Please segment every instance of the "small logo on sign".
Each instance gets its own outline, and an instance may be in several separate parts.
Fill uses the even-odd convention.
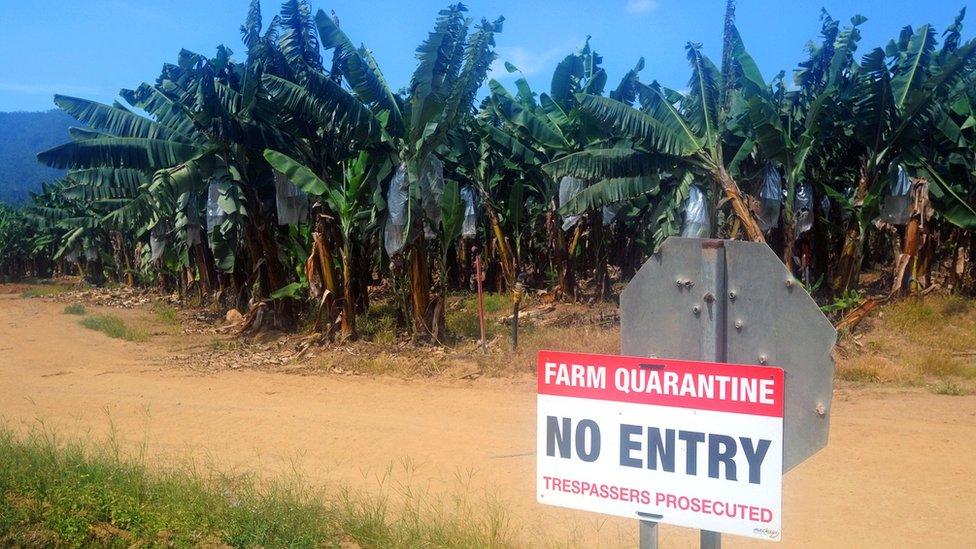
[[[779,530],[775,530],[768,528],[754,528],[753,532],[757,535],[761,536],[765,536],[771,539],[778,539],[781,533]]]

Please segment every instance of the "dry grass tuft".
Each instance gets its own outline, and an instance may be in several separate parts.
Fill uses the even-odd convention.
[[[922,298],[909,298],[884,306],[877,315],[864,325],[868,328],[856,337],[857,347],[845,343],[849,354],[837,362],[837,377],[842,380],[933,387],[940,388],[939,394],[952,394],[950,385],[964,392],[970,391],[976,380],[976,310],[969,300],[956,296],[929,296]]]

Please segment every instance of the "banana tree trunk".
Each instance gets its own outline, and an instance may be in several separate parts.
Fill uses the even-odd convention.
[[[782,260],[791,275],[795,275],[794,260],[796,240],[795,220],[784,221],[783,241]]]
[[[201,236],[200,242],[196,247],[196,252],[198,267],[205,290],[208,294],[216,290],[219,286],[215,262],[207,240],[206,230],[200,228]]]
[[[609,298],[609,279],[604,232],[602,211],[598,209],[590,213],[591,223],[590,236],[593,247],[594,275],[598,299],[605,300]]]
[[[970,242],[971,235],[968,231],[964,232],[960,229],[956,228],[953,232],[951,249],[953,250],[950,277],[953,292],[959,293],[964,290],[965,277],[968,269],[969,251],[971,247]]]
[[[859,278],[863,248],[864,232],[861,226],[862,211],[859,207],[849,218],[845,238],[832,284],[836,293],[840,295],[851,288]],[[866,168],[861,167],[858,187],[855,199],[855,204],[862,205],[867,195],[869,184]]]
[[[128,287],[134,287],[136,282],[130,257],[126,251],[125,238],[121,233],[115,232],[113,236],[113,253],[116,259],[116,264],[121,266],[124,270],[123,276],[125,283]]]
[[[923,180],[914,180],[911,188],[912,208],[905,230],[905,235],[902,248],[896,257],[893,269],[893,277],[892,294],[904,294],[920,288],[920,284],[928,279],[929,271],[929,261],[927,261],[931,247],[929,243],[931,235],[927,234],[925,224],[928,205],[928,183]]]
[[[722,188],[723,192],[728,199],[736,216],[740,221],[747,237],[752,241],[765,243],[765,238],[755,218],[749,209],[744,197],[738,185],[724,167],[720,166],[715,176]]]
[[[351,341],[357,339],[358,335],[356,329],[356,303],[353,288],[352,264],[353,260],[353,251],[349,238],[344,238],[343,247],[341,253],[342,265],[343,283],[342,287],[343,291],[342,316],[341,327],[343,338]]]
[[[469,249],[470,243],[470,239],[462,236],[459,242],[457,251],[459,264],[457,286],[463,291],[468,291],[470,286],[471,271],[469,257],[470,259]]]
[[[249,241],[249,246],[252,253],[252,262],[261,262],[260,273],[262,273],[261,298],[266,298],[273,292],[287,285],[289,277],[281,259],[279,247],[274,238],[274,227],[262,211],[261,203],[254,186],[243,180],[240,185],[248,205],[248,214],[245,219],[245,240]],[[274,307],[278,322],[291,326],[296,320],[297,311],[292,299],[275,300]]]
[[[549,246],[552,251],[553,264],[559,274],[558,291],[564,298],[574,301],[576,296],[575,287],[575,276],[572,267],[564,232],[561,227],[560,218],[557,212],[558,207],[555,196],[550,202],[546,222],[549,239]]]
[[[313,233],[313,251],[317,260],[316,265],[319,278],[324,287],[335,295],[338,295],[338,285],[335,273],[333,267],[332,255],[326,237],[326,228],[325,219],[320,215],[316,224],[316,229]]]
[[[482,201],[485,205],[485,210],[496,242],[496,246],[503,275],[509,288],[514,288],[515,282],[516,262],[511,250],[511,248],[498,219],[497,213],[494,210],[489,201],[486,199]]]
[[[411,309],[413,318],[414,332],[415,337],[426,341],[431,335],[431,327],[427,319],[427,315],[430,303],[430,287],[431,283],[423,237],[421,233],[410,247],[410,287]]]

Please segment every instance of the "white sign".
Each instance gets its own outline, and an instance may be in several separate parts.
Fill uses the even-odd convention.
[[[633,357],[539,351],[538,360],[537,496],[540,503],[777,541],[781,539],[781,513],[784,383],[783,371],[779,368]]]

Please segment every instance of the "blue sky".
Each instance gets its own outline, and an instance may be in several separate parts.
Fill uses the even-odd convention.
[[[54,92],[111,102],[121,87],[134,87],[143,81],[153,81],[164,61],[173,61],[181,47],[210,55],[221,42],[242,56],[238,29],[247,11],[247,0],[34,0],[27,2],[3,0],[4,30],[0,34],[0,111],[51,109]],[[591,35],[591,43],[604,57],[612,86],[642,55],[648,64],[640,76],[645,81],[657,80],[681,90],[689,77],[683,49],[687,41],[701,42],[716,62],[720,56],[724,0],[621,0],[583,1],[475,0],[466,2],[473,17],[505,15],[505,31],[497,38],[499,55],[521,68],[536,91],[547,91],[553,66]],[[902,0],[827,1],[738,0],[737,21],[747,46],[768,78],[793,68],[804,52],[804,45],[818,35],[821,6],[845,23],[855,12],[869,17],[863,28],[862,50],[883,45],[905,25],[933,23],[940,32],[966,2]],[[414,48],[426,35],[437,12],[447,1],[372,0],[313,0],[313,9],[335,10],[347,35],[371,48],[393,87],[406,86],[414,65]],[[278,0],[263,1],[266,22],[279,6]],[[509,83],[513,78],[502,69],[492,75]],[[972,21],[963,36],[972,37],[976,21]]]

